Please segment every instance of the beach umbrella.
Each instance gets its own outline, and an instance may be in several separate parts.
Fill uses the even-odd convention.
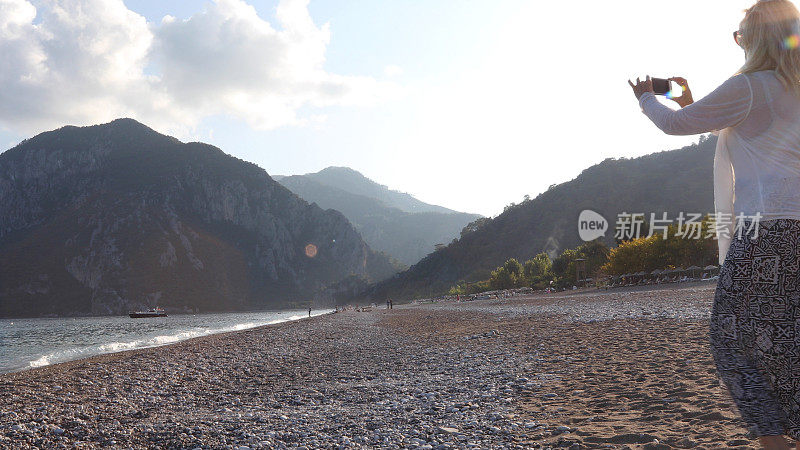
[[[677,278],[677,276],[676,274],[680,271],[676,269],[672,269],[665,272],[665,274],[669,276],[668,277],[671,281],[673,277]]]
[[[706,266],[704,270],[713,270],[717,268],[717,266],[713,265],[709,265],[707,266]]]
[[[692,274],[692,277],[694,277],[697,270],[701,270],[703,269],[697,266],[693,265],[685,269]]]

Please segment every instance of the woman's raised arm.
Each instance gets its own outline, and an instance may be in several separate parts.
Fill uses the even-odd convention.
[[[749,79],[744,73],[730,78],[705,97],[689,105],[678,110],[674,110],[659,102],[652,92],[644,92],[638,99],[643,112],[656,126],[667,134],[674,135],[690,135],[716,131],[738,124],[746,118],[752,105],[753,95]]]

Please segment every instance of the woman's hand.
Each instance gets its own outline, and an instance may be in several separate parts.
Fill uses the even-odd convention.
[[[642,81],[637,77],[635,86],[629,79],[628,81],[630,85],[633,89],[634,94],[638,100],[645,92],[653,92],[653,88],[652,81],[648,74],[645,81]]]
[[[682,90],[682,95],[678,97],[667,96],[672,100],[679,104],[681,108],[689,105],[693,103],[692,94],[688,86],[687,80],[681,77],[672,77],[667,80],[676,82],[680,86]]]

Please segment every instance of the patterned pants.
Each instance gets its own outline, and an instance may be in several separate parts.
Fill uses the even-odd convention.
[[[800,441],[800,269],[800,219],[774,219],[758,222],[757,231],[734,236],[722,267],[716,289],[710,324],[710,343],[718,374],[727,387],[745,422],[757,436],[786,434]],[[753,224],[747,221],[744,230]]]

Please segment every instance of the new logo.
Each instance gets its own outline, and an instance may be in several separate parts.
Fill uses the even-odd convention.
[[[584,241],[591,241],[601,236],[604,236],[608,228],[608,221],[603,216],[596,212],[587,209],[582,211],[579,216],[578,225],[578,231],[580,238]]]

